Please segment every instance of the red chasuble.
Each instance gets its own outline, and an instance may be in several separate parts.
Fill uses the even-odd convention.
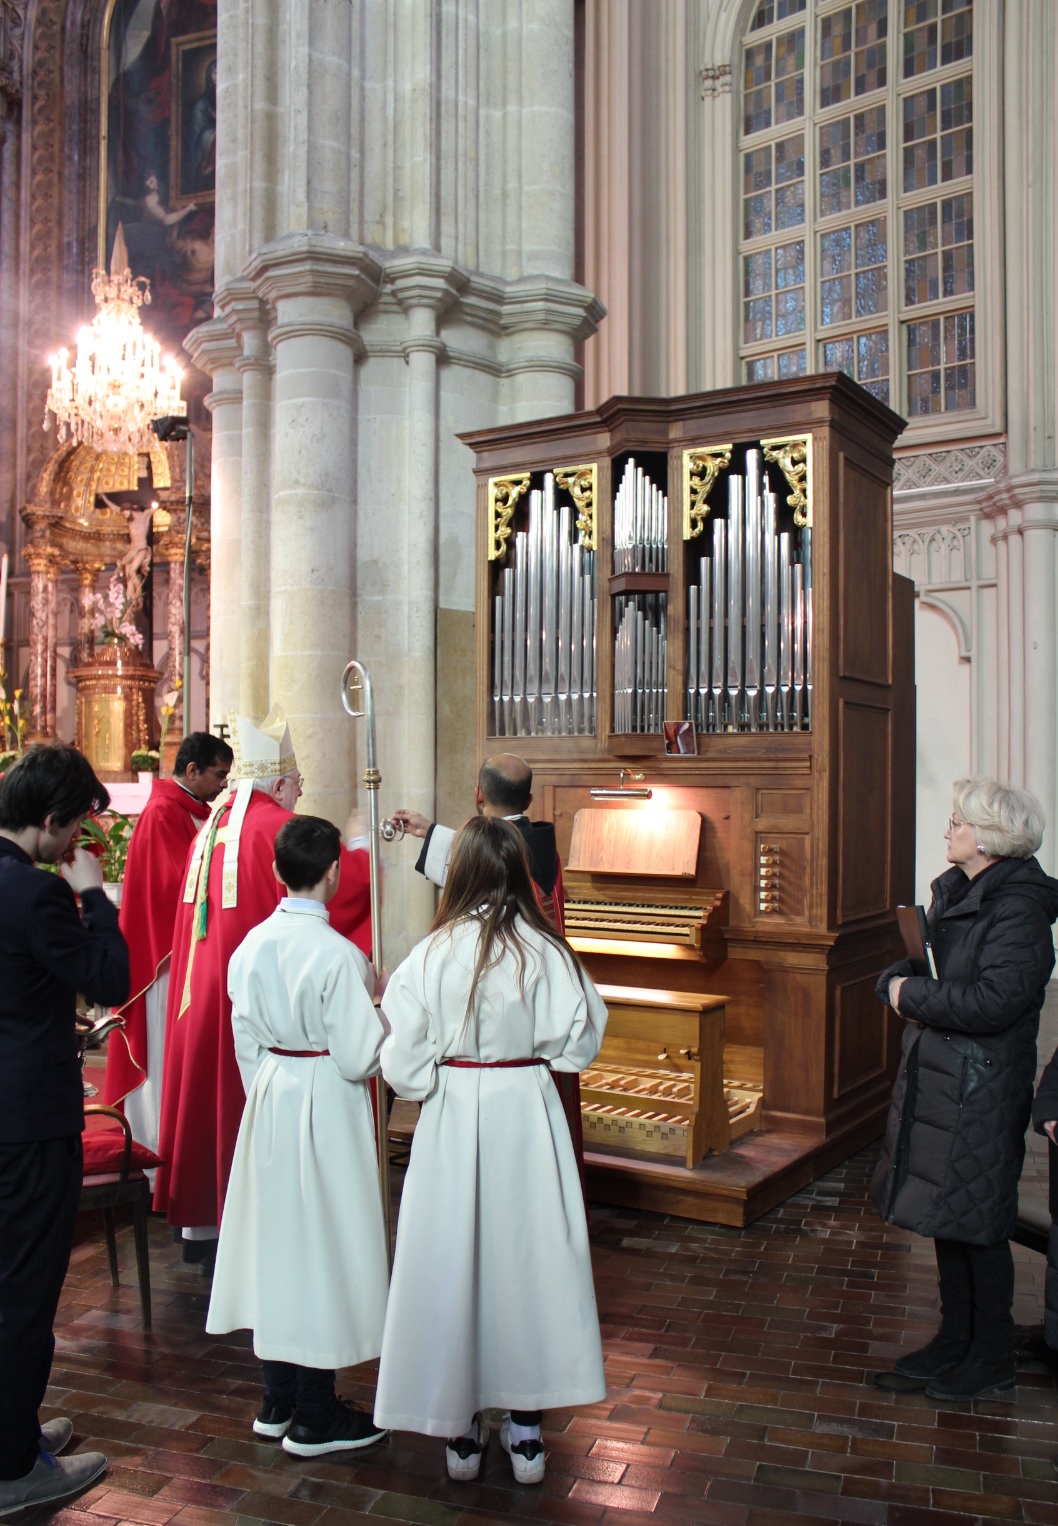
[[[125,1018],[125,1029],[116,1031],[107,1047],[104,1099],[115,1106],[144,1083],[147,1070],[147,1019],[145,993],[158,977],[172,950],[174,922],[185,882],[185,869],[189,848],[200,826],[210,817],[209,805],[196,799],[172,780],[156,780],[130,839],[120,914],[120,928],[129,947],[131,999],[117,1011]]]
[[[194,906],[181,898],[175,924],[167,1010],[159,1153],[164,1160],[156,1179],[154,1206],[180,1227],[218,1225],[246,1095],[235,1055],[227,981],[229,959],[250,930],[270,915],[285,893],[272,873],[275,835],[291,814],[260,790],[250,795],[239,841],[237,905],[223,909],[224,830],[231,806],[224,807],[210,864],[206,896],[206,937],[193,942]],[[370,956],[370,905],[368,853],[343,849],[340,887],[328,908],[331,924]]]

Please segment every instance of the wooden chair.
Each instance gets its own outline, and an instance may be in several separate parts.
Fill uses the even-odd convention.
[[[144,1170],[131,1164],[133,1142],[130,1126],[122,1113],[116,1108],[90,1102],[84,1109],[86,1116],[94,1114],[108,1116],[119,1123],[125,1135],[119,1170],[95,1175],[86,1175],[83,1179],[79,1212],[98,1210],[102,1211],[112,1286],[119,1286],[114,1210],[128,1206],[132,1211],[143,1330],[151,1330],[151,1300],[148,1252],[148,1222],[152,1193]]]

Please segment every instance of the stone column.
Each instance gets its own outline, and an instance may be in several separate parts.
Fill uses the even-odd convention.
[[[240,527],[241,549],[241,610],[239,703],[241,714],[262,718],[269,708],[270,493],[271,489],[272,354],[268,336],[268,312],[249,281],[233,281],[216,295],[216,304],[242,343],[236,366],[242,380],[242,463]]]
[[[27,741],[47,740],[51,735],[48,729],[48,587],[52,556],[51,548],[40,545],[30,545],[25,548],[23,553],[30,570],[30,630],[27,696],[26,707],[29,730]]]
[[[184,343],[196,364],[213,376],[213,389],[205,401],[213,419],[210,491],[211,499],[210,522],[213,575],[210,591],[210,630],[209,707],[206,724],[211,729],[228,720],[229,712],[239,705],[240,623],[239,599],[241,548],[242,382],[235,364],[240,351],[236,340],[225,321],[215,318],[193,330]]]
[[[170,719],[160,772],[171,773],[176,751],[182,738],[184,699],[182,684],[182,663],[184,632],[183,605],[183,584],[184,532],[183,515],[175,514],[175,505],[156,514],[154,522],[154,560],[165,564],[167,569],[166,604],[167,650],[164,694],[175,690],[174,713]]]
[[[386,277],[407,317],[407,331],[402,345],[408,369],[407,396],[407,449],[404,479],[406,500],[399,569],[400,607],[392,626],[395,639],[387,651],[387,669],[394,692],[388,707],[391,715],[399,695],[399,718],[393,715],[393,729],[402,735],[402,757],[415,760],[414,772],[405,780],[404,792],[410,807],[435,820],[437,657],[438,442],[437,437],[438,360],[446,348],[438,333],[438,319],[467,281],[454,264],[422,251],[388,262]],[[419,875],[405,879],[403,916],[417,926],[431,918],[434,891]],[[402,682],[392,683],[399,672]]]
[[[46,660],[45,665],[47,734],[53,738],[56,734],[57,692],[57,629],[59,557],[57,551],[51,550],[46,571],[47,623],[46,630]]]
[[[1058,214],[1055,166],[1058,161],[1058,112],[1053,85],[1058,66],[1058,6],[1007,6],[1003,8],[1004,114],[1004,176],[1006,396],[1009,474],[993,496],[1006,511],[1011,710],[1010,719],[1010,781],[1024,784],[1040,797],[1049,826],[1040,859],[1052,873],[1058,860],[1058,644],[1055,637],[1056,564],[1058,560],[1058,378],[1054,339],[1058,317],[1055,287],[1054,229]]]
[[[353,731],[340,703],[339,675],[352,653],[355,472],[355,314],[377,293],[382,271],[363,246],[326,234],[308,233],[281,238],[254,253],[247,272],[261,296],[276,307],[276,324],[270,335],[275,357],[270,593],[270,651],[271,699],[285,708],[306,785],[305,809],[343,824],[352,799]]]

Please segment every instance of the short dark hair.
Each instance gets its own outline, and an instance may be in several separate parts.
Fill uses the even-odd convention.
[[[50,815],[61,826],[65,826],[79,816],[105,811],[110,803],[109,793],[97,778],[88,760],[74,747],[58,742],[33,745],[4,775],[0,787],[0,830],[21,831],[29,827],[41,827]]]
[[[234,752],[230,745],[221,738],[208,731],[191,732],[181,743],[174,764],[174,776],[179,777],[185,775],[189,763],[194,763],[200,771],[204,771],[218,762],[225,762],[230,766],[234,759]]]
[[[275,839],[274,852],[275,863],[280,877],[288,890],[295,893],[315,888],[334,861],[339,860],[342,840],[339,829],[327,819],[304,815],[288,819],[279,830]]]
[[[493,806],[504,809],[511,813],[524,811],[528,804],[532,791],[532,771],[528,764],[524,764],[525,774],[517,773],[513,776],[501,765],[488,758],[481,766],[478,777],[478,786],[486,802]]]

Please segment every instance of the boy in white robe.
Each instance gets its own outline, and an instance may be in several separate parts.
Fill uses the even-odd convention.
[[[372,971],[360,950],[330,927],[326,907],[339,888],[341,834],[330,822],[300,815],[284,823],[275,840],[275,874],[289,892],[273,914],[251,931],[230,959],[228,981],[236,1052],[247,1095],[225,1201],[207,1327],[210,1334],[250,1327],[263,1372],[265,1394],[252,1429],[300,1457],[368,1447],[386,1435],[366,1414],[336,1397],[334,1369],[358,1364],[379,1355],[387,1294],[387,1261],[368,1077],[377,1074],[384,1029],[371,1001]]]
[[[541,1410],[597,1402],[606,1392],[584,1204],[569,1127],[549,1069],[576,1073],[594,1060],[602,1041],[607,1011],[595,988],[538,907],[523,839],[502,820],[480,818],[468,823],[457,837],[433,935],[417,946],[391,977],[382,1006],[391,1030],[382,1047],[382,1073],[400,1097],[423,1100],[402,1197],[392,1280],[376,1396],[375,1419],[382,1426],[447,1437],[447,1471],[454,1481],[477,1478],[488,1433],[481,1410],[507,1410],[499,1438],[519,1483],[539,1483],[546,1473]]]

